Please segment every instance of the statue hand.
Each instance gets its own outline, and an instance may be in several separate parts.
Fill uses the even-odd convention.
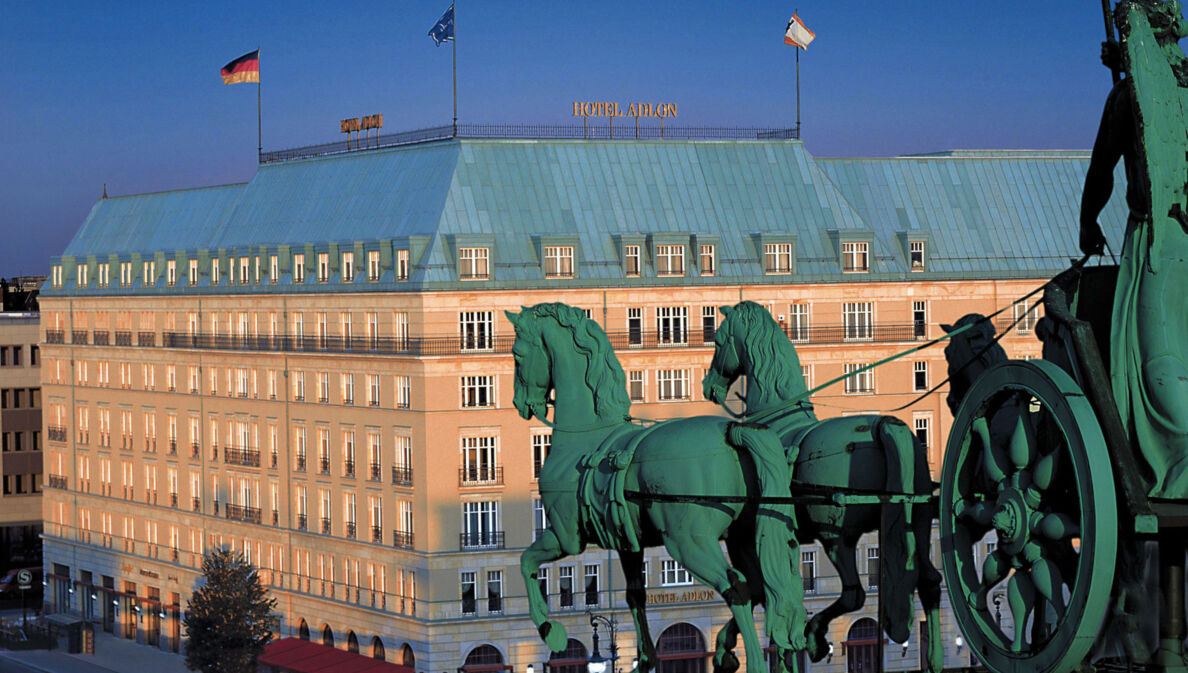
[[[1080,234],[1080,247],[1083,254],[1090,255],[1102,255],[1106,241],[1100,227],[1099,223],[1094,220],[1087,222],[1082,222]]]

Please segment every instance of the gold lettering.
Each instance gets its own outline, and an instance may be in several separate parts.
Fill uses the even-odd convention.
[[[580,102],[574,100],[573,105],[573,116],[581,116],[581,109]]]
[[[674,118],[677,116],[676,105],[675,103],[670,103],[665,106],[668,108],[668,115]]]
[[[635,103],[631,103],[628,107],[627,116],[638,117],[638,111]]]
[[[583,116],[594,116],[594,104],[587,102],[583,104]]]

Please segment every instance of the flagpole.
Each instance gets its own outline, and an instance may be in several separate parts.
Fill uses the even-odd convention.
[[[457,42],[456,35],[456,28],[457,24],[456,13],[456,3],[452,3],[453,17],[453,27],[452,52],[453,104],[453,136],[456,137],[458,132],[457,115],[457,100],[456,77],[456,46]]]
[[[796,123],[797,139],[801,139],[801,123],[800,100],[800,85],[799,54],[801,49],[800,45],[795,47],[796,55],[795,61],[796,81]]]
[[[257,87],[258,135],[258,163],[262,158],[262,140],[261,89],[262,85],[258,72]],[[258,46],[257,51],[257,60],[259,65],[260,49]]]

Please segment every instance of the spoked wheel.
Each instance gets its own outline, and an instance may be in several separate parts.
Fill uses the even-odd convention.
[[[1058,366],[1044,361],[1007,361],[988,370],[975,382],[958,410],[947,445],[942,471],[940,513],[944,576],[957,622],[975,656],[993,672],[1067,673],[1085,660],[1106,616],[1114,576],[1118,527],[1114,478],[1106,446],[1098,421],[1078,385]]]

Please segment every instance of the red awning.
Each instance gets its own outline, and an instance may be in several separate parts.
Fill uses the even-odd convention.
[[[288,673],[415,673],[412,668],[384,661],[296,638],[291,637],[274,641],[268,644],[258,659],[258,663]]]

